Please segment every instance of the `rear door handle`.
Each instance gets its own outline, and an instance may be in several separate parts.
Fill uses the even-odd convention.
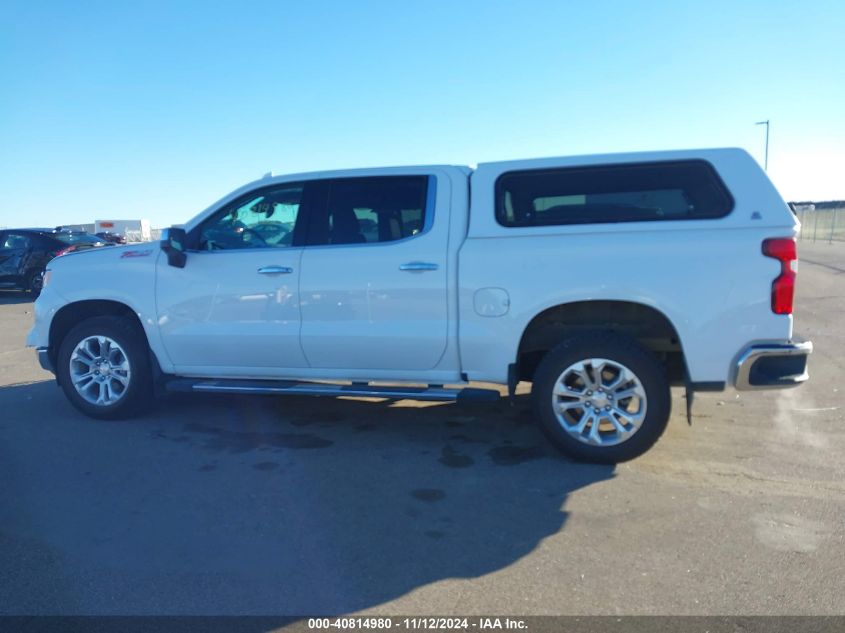
[[[258,269],[257,273],[262,274],[272,275],[277,274],[289,274],[293,273],[293,269],[289,267],[270,265],[272,266],[264,266]]]
[[[403,264],[399,266],[399,270],[404,271],[434,271],[438,270],[438,265],[434,263],[431,263],[414,261]]]

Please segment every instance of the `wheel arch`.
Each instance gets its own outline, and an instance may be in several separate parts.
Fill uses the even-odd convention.
[[[57,365],[58,350],[67,334],[77,325],[86,319],[99,316],[114,316],[126,318],[132,321],[144,335],[145,342],[150,350],[150,357],[157,365],[157,360],[149,344],[149,338],[138,313],[125,303],[113,300],[80,300],[66,305],[59,309],[53,317],[50,323],[48,353],[53,365]]]
[[[535,315],[528,323],[521,336],[516,358],[516,371],[519,380],[531,381],[538,365],[545,354],[563,339],[581,333],[599,330],[611,331],[630,337],[654,354],[664,365],[671,384],[683,384],[687,370],[681,339],[675,326],[667,315],[655,307],[635,301],[601,299],[562,303],[547,308]]]

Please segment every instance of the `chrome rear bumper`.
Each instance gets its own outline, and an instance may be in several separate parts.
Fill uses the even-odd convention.
[[[739,390],[773,389],[798,386],[809,378],[807,367],[807,359],[814,349],[811,341],[775,343],[763,343],[751,345],[740,354],[736,366],[735,387]]]

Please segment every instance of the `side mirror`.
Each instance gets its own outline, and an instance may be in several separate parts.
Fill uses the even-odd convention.
[[[183,228],[171,227],[163,231],[161,236],[160,247],[163,252],[167,255],[168,264],[175,267],[184,268],[186,263],[187,257],[184,248],[186,237],[186,232]]]

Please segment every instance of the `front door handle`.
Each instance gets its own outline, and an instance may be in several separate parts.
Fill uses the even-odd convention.
[[[435,263],[431,263],[415,261],[403,264],[399,266],[399,270],[404,271],[434,271],[438,270],[438,265]]]
[[[270,275],[279,274],[289,274],[293,273],[293,268],[288,267],[272,265],[270,266],[264,266],[258,269],[258,274],[266,274]]]

